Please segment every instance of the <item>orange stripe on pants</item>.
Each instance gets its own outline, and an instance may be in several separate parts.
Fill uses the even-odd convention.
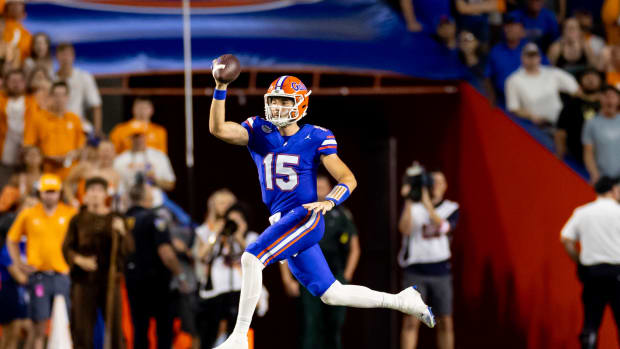
[[[306,223],[307,220],[311,213],[311,211],[309,211],[307,215],[296,225],[291,229],[284,234],[277,240],[261,252],[257,257],[259,259],[268,251],[275,246],[282,240],[291,233],[297,229],[301,226]]]
[[[279,251],[268,259],[264,264],[266,265],[272,260],[299,240],[304,236],[314,229],[320,220],[321,217],[319,212],[316,218],[316,220],[312,226],[307,230],[295,239],[285,246]]]

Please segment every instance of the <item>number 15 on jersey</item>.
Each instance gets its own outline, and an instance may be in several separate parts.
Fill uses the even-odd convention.
[[[291,191],[295,189],[299,182],[298,175],[293,166],[299,165],[299,155],[287,154],[280,154],[268,153],[263,159],[265,186],[267,190],[274,190],[274,185],[283,191]]]

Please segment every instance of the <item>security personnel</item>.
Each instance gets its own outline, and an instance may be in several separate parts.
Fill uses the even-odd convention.
[[[127,287],[134,330],[134,349],[147,349],[149,345],[147,336],[150,318],[154,317],[157,322],[157,348],[171,348],[173,337],[173,312],[170,306],[174,299],[170,286],[173,276],[177,277],[182,289],[185,288],[185,276],[173,249],[166,220],[158,217],[150,208],[152,199],[151,192],[151,187],[142,180],[138,180],[128,193],[132,205],[126,214],[135,242],[135,253],[129,257],[126,269]]]
[[[301,349],[312,349],[316,348],[329,349],[342,349],[341,330],[346,316],[346,308],[326,305],[317,297],[312,296],[304,287],[300,288],[298,283],[293,278],[286,264],[280,264],[281,273],[286,293],[290,296],[299,297],[301,308],[300,320],[301,328],[300,344]],[[352,220],[351,214],[345,207],[337,206],[325,214],[325,233],[319,244],[327,262],[335,277],[343,283],[350,283],[359,260],[360,252],[359,239],[356,228]],[[319,201],[324,200],[332,188],[328,177],[320,174],[317,178],[317,195]]]
[[[571,259],[578,264],[578,274],[583,286],[582,300],[584,308],[584,326],[580,338],[583,349],[597,349],[597,337],[606,305],[610,304],[616,321],[616,325],[620,332],[620,233],[620,203],[620,186],[618,180],[606,177],[602,177],[596,184],[594,188],[598,196],[596,200],[576,209],[562,230],[561,237],[564,247]],[[577,243],[581,243],[581,252],[577,247]]]

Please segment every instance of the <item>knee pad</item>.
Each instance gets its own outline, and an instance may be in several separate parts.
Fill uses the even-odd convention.
[[[322,302],[328,305],[338,305],[343,304],[344,296],[342,290],[342,285],[339,281],[335,281],[325,292],[320,298]]]
[[[244,252],[242,255],[241,259],[241,263],[243,268],[257,268],[262,271],[265,267],[256,256],[248,252]]]
[[[597,332],[585,331],[580,335],[580,340],[582,347],[582,349],[596,349],[597,347]]]

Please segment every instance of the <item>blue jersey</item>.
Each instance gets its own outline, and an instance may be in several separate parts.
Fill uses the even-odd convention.
[[[295,134],[291,136],[282,136],[275,125],[259,117],[252,117],[242,123],[249,135],[248,149],[257,167],[262,193],[262,198],[272,214],[287,211],[304,204],[316,201],[316,177],[321,155],[337,154],[337,143],[331,131],[321,127],[310,125],[305,125]]]

